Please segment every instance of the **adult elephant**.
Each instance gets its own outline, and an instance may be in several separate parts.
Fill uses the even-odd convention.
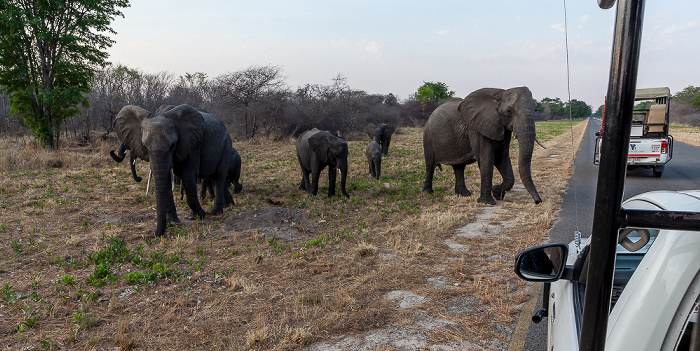
[[[215,215],[223,213],[225,184],[232,152],[232,142],[230,136],[223,123],[215,116],[187,105],[161,107],[155,115],[138,106],[128,105],[121,109],[115,120],[115,129],[120,140],[139,158],[148,159],[155,183],[157,221],[156,236],[164,234],[167,222],[179,222],[173,198],[170,171],[181,178],[184,189],[193,218],[204,218],[205,214],[197,198],[197,177],[209,177],[215,180],[216,188],[216,197],[210,213]]]
[[[388,155],[388,151],[392,136],[395,130],[394,126],[385,123],[381,123],[375,127],[375,135],[374,140],[381,146],[383,155]]]
[[[328,165],[329,176],[328,195],[330,197],[335,196],[336,174],[337,176],[336,168],[340,169],[341,175],[340,188],[343,196],[350,197],[346,190],[346,182],[348,170],[348,145],[346,141],[338,137],[327,131],[321,131],[315,128],[301,134],[297,140],[296,145],[297,156],[302,172],[302,178],[299,187],[300,190],[304,190],[312,195],[316,195],[318,191],[318,183],[321,171]],[[309,178],[310,173],[312,177],[310,183]]]
[[[467,164],[478,162],[481,178],[481,194],[477,201],[482,203],[495,204],[494,198],[501,200],[514,184],[514,177],[509,152],[512,133],[516,133],[518,137],[519,149],[518,165],[521,181],[536,203],[542,202],[531,176],[531,161],[535,137],[534,112],[537,105],[528,87],[518,87],[506,90],[491,88],[485,88],[474,91],[464,99],[455,98],[439,106],[431,115],[425,126],[423,139],[426,170],[425,182],[422,191],[429,193],[433,192],[432,183],[435,167],[441,164],[452,165],[455,175],[455,191],[458,195],[467,196],[471,195],[465,184],[464,177],[464,169]],[[497,168],[503,179],[502,183],[492,187],[493,166]]]

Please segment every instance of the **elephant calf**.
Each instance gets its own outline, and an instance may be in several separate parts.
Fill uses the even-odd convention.
[[[304,190],[312,195],[316,195],[318,191],[318,183],[321,171],[327,166],[329,170],[329,177],[328,196],[331,197],[335,195],[336,176],[336,168],[340,169],[341,175],[340,187],[343,196],[350,197],[346,190],[346,183],[348,168],[347,158],[348,156],[348,145],[346,141],[338,137],[327,131],[321,131],[315,128],[301,134],[297,140],[296,145],[297,156],[302,172],[302,178],[299,187],[300,190]],[[309,178],[310,173],[312,177],[311,182]]]
[[[372,178],[379,180],[381,171],[382,150],[380,146],[376,141],[372,141],[367,145],[366,150],[366,155],[369,168],[369,172]]]

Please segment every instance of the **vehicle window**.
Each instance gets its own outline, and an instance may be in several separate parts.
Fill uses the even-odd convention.
[[[614,306],[635,271],[639,265],[642,259],[652,245],[659,233],[659,230],[653,229],[649,229],[650,239],[648,243],[643,247],[635,252],[631,252],[627,250],[621,245],[617,245],[617,252],[614,277],[613,280],[613,288],[611,304],[611,311]],[[635,242],[640,239],[640,235],[635,231],[626,236]]]
[[[659,233],[659,230],[653,229],[648,229],[650,236],[649,242],[643,247],[635,252],[631,252],[627,250],[621,245],[617,245],[615,271],[613,281],[613,288],[611,304],[611,311],[622,292],[640,263],[642,259],[654,242]],[[585,289],[587,274],[587,266],[588,262],[587,258],[578,282],[574,286],[579,301],[584,301]],[[640,235],[635,230],[626,236],[635,242],[640,239]],[[576,312],[579,317],[582,313],[583,303],[576,305]]]

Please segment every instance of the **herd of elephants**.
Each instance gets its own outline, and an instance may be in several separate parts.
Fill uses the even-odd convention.
[[[235,193],[240,192],[241,157],[233,147],[231,138],[224,124],[215,116],[201,109],[185,105],[163,105],[153,113],[137,106],[127,105],[121,109],[115,120],[115,130],[121,143],[118,152],[109,151],[114,161],[121,162],[129,150],[132,176],[137,182],[142,179],[135,173],[134,162],[138,158],[149,162],[155,185],[157,226],[154,235],[162,236],[169,222],[179,222],[173,196],[173,181],[179,181],[181,192],[185,195],[193,217],[203,219],[205,215],[197,195],[197,181],[202,182],[201,197],[208,191],[214,194],[214,204],[209,213],[214,215],[223,213],[223,208],[234,203],[228,188],[232,184]],[[536,102],[527,86],[508,89],[484,88],[470,93],[465,99],[454,98],[442,104],[432,113],[424,127],[423,142],[426,173],[422,192],[432,193],[432,179],[435,168],[443,164],[452,166],[455,174],[455,193],[464,196],[472,195],[465,185],[464,171],[467,164],[477,162],[481,177],[479,202],[489,204],[502,199],[513,186],[515,180],[509,153],[510,140],[515,136],[519,145],[518,168],[521,181],[536,203],[542,202],[531,177],[531,159],[536,138],[534,118]],[[313,195],[317,194],[320,173],[327,166],[329,170],[328,196],[335,196],[337,168],[341,172],[340,189],[343,196],[350,197],[346,190],[348,145],[339,131],[335,134],[314,128],[301,134],[296,141],[296,153],[302,173],[299,189]],[[382,155],[387,155],[394,127],[383,123],[378,125],[370,124],[363,130],[374,140],[367,145],[366,152],[369,173],[373,178],[380,179]],[[502,184],[492,185],[494,166],[503,178]]]

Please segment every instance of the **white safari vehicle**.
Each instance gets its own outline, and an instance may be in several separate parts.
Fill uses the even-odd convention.
[[[652,169],[654,177],[661,177],[666,164],[672,159],[673,147],[673,138],[669,133],[669,107],[671,96],[669,87],[637,89],[635,95],[635,102],[647,102],[634,109],[632,117],[627,167],[632,168],[640,167]],[[597,137],[596,141],[594,163],[599,165],[602,143],[602,128],[600,132],[596,133]]]
[[[620,233],[616,252],[611,305],[607,327],[607,336],[604,347],[611,350],[700,350],[700,326],[698,322],[698,310],[700,303],[700,232],[676,230],[636,229],[623,229]],[[548,310],[539,312],[539,316],[548,320],[548,350],[579,350],[584,295],[588,276],[589,246],[588,241],[578,249],[575,244],[553,244],[540,246],[523,251],[516,258],[515,272],[522,278],[531,281],[550,282],[545,285],[544,300]],[[700,212],[700,190],[678,192],[672,191],[655,191],[636,196],[624,202],[621,206],[626,210],[651,210]]]

